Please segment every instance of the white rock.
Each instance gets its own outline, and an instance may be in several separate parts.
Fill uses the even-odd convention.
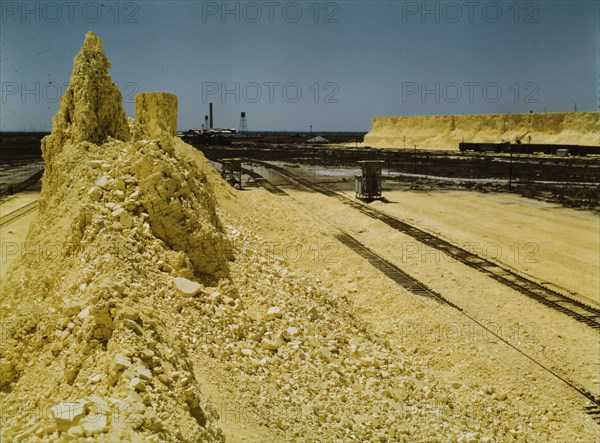
[[[269,339],[265,339],[261,342],[261,346],[265,349],[272,350],[277,350],[283,345],[283,341],[279,338],[277,338],[273,340]]]
[[[136,390],[142,392],[146,391],[147,386],[145,381],[141,379],[138,377],[134,377],[130,382],[130,386]]]
[[[83,434],[83,428],[79,425],[69,427],[66,434],[70,437],[73,438],[77,438],[82,436]]]
[[[260,321],[261,319],[260,314],[257,313],[252,311],[246,311],[245,313],[247,318],[248,318],[254,321]]]
[[[111,215],[114,217],[118,217],[122,215],[125,211],[125,209],[119,206],[117,209],[113,210]]]
[[[139,412],[143,411],[144,408],[145,410],[144,402],[141,396],[136,392],[131,392],[128,397],[127,401],[130,406],[130,410],[134,410]]]
[[[265,318],[267,320],[271,320],[276,318],[280,318],[282,317],[281,310],[279,307],[275,306],[268,308]]]
[[[125,356],[119,353],[115,355],[114,367],[118,370],[126,368],[131,366],[131,362],[128,357]]]
[[[97,201],[101,198],[102,194],[102,190],[100,187],[94,186],[88,190],[88,194],[93,201]]]
[[[92,435],[105,432],[108,430],[107,419],[106,415],[100,415],[95,415],[86,417],[82,424],[84,430],[88,433]]]
[[[102,188],[106,189],[110,181],[110,178],[106,176],[103,176],[96,180],[95,185],[96,185]]]
[[[147,380],[149,380],[152,378],[152,374],[150,370],[145,367],[141,365],[137,365],[133,368],[135,372],[140,378]]]
[[[174,280],[175,285],[182,295],[189,296],[194,296],[199,292],[202,287],[202,285],[182,277],[175,277]]]
[[[84,416],[85,411],[85,407],[87,402],[83,400],[79,400],[74,402],[65,402],[55,405],[52,409],[56,423],[60,426],[69,426],[76,423],[80,418]]]
[[[87,307],[81,311],[77,316],[81,319],[85,319],[89,314],[90,310],[89,307]]]
[[[93,395],[89,397],[89,402],[93,407],[96,414],[100,414],[109,415],[110,412],[108,403],[102,398],[98,396],[94,395]]]

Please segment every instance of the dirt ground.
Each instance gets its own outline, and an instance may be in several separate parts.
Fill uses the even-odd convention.
[[[349,291],[362,318],[403,347],[410,349],[427,360],[428,367],[436,373],[472,386],[483,386],[490,380],[506,380],[506,386],[535,385],[555,402],[568,398],[577,401],[565,387],[546,372],[475,324],[469,319],[445,308],[429,304],[400,289],[332,238],[336,231],[332,224],[340,226],[379,253],[443,294],[507,341],[546,366],[583,384],[595,393],[600,391],[599,367],[600,349],[598,334],[585,325],[541,305],[458,263],[452,262],[386,226],[327,198],[298,188],[287,190],[291,197],[275,197],[261,190],[243,192],[244,209],[253,226],[272,244],[274,253],[286,256],[307,272],[316,274],[330,287]],[[375,202],[374,206],[417,223],[421,227],[441,234],[458,243],[471,241],[480,247],[493,243],[504,256],[503,262],[522,272],[569,289],[591,301],[598,301],[598,220],[596,216],[514,196],[467,193],[396,193],[385,194],[392,203]]]
[[[270,254],[283,257],[301,273],[317,276],[325,287],[348,293],[357,315],[377,334],[387,339],[402,352],[414,355],[438,379],[448,380],[460,395],[462,389],[481,391],[481,401],[459,403],[458,418],[466,411],[474,417],[489,414],[485,398],[508,398],[517,415],[526,416],[533,408],[548,421],[547,441],[570,437],[590,419],[582,413],[582,398],[524,355],[496,337],[489,330],[545,366],[582,384],[597,395],[600,391],[598,334],[583,324],[539,304],[466,267],[430,250],[378,221],[373,220],[334,200],[296,186],[285,188],[289,196],[275,196],[261,188],[239,191],[237,199],[222,201],[224,222],[253,231],[265,241]],[[385,193],[389,203],[374,202],[372,206],[414,223],[459,244],[470,242],[476,252],[486,251],[489,258],[497,258],[519,271],[569,290],[589,302],[598,302],[598,217],[585,212],[570,210],[510,195],[481,194],[465,192],[394,192]],[[283,435],[250,418],[244,392],[230,385],[227,372],[198,353],[196,375],[212,404],[222,406],[219,423],[229,442],[278,441]],[[340,227],[378,253],[462,307],[467,315],[412,294],[401,288],[335,239]],[[23,243],[33,213],[1,228],[2,242]],[[36,198],[36,194],[23,194],[3,203],[1,207],[4,215]],[[553,409],[566,409],[572,428],[564,430]],[[2,276],[15,257],[2,255]],[[473,319],[489,328],[484,330]]]
[[[10,266],[23,252],[27,248],[24,244],[29,225],[36,218],[37,210],[35,210],[12,222],[0,227],[0,278],[4,277]],[[39,192],[24,192],[6,198],[0,205],[0,217],[3,217],[20,208],[38,199],[39,197]]]
[[[386,193],[386,198],[393,203],[387,204],[380,201],[373,202],[374,207],[406,220],[430,232],[443,236],[447,239],[486,258],[499,261],[542,282],[554,285],[588,303],[600,304],[600,282],[598,278],[600,263],[600,226],[598,216],[587,212],[563,208],[557,205],[519,197],[513,194],[484,194],[469,192],[393,192]],[[437,260],[436,256],[405,245],[406,255],[416,255],[425,260]]]

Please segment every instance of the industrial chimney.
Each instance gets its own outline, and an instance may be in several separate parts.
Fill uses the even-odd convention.
[[[213,102],[209,103],[209,110],[210,128],[212,129],[214,127],[213,124]]]

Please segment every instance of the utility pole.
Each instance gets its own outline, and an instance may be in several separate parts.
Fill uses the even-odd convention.
[[[512,146],[509,146],[510,157],[509,158],[509,191],[513,190],[512,189],[512,163],[513,153]]]
[[[414,174],[417,174],[417,146],[415,143],[414,148]]]

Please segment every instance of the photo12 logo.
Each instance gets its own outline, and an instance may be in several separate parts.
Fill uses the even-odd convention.
[[[509,2],[493,2],[466,1],[462,2],[448,1],[402,1],[401,18],[402,23],[415,22],[428,23],[474,23],[478,22],[489,23],[498,23],[503,19],[516,23],[534,24],[539,22],[538,15],[540,8],[537,2],[521,2],[517,1]]]
[[[4,104],[15,100],[21,103],[58,103],[60,99],[65,93],[69,85],[68,82],[59,83],[51,81],[47,82],[19,82],[7,81],[1,83],[1,103]],[[140,89],[138,84],[134,82],[126,82],[122,86],[116,83],[122,93],[124,103],[135,103],[135,97]]]
[[[504,325],[492,320],[482,319],[478,323],[468,322],[409,322],[400,325],[399,333],[406,339],[412,340],[416,338],[425,341],[456,343],[473,343],[477,342],[496,343],[502,341],[516,345],[537,345],[540,328],[538,324],[531,322],[514,322]]]
[[[225,23],[273,23],[277,21],[294,24],[303,20],[315,23],[333,24],[339,22],[338,16],[339,6],[337,2],[304,2],[289,2],[267,1],[262,2],[248,1],[234,1],[208,2],[202,2],[201,17],[202,23],[216,22]]]
[[[1,23],[72,23],[80,21],[88,23],[97,23],[101,21],[116,23],[126,23],[131,24],[139,22],[139,3],[131,1],[121,2],[66,1],[62,2],[46,1],[36,1],[6,2],[0,1]]]
[[[539,245],[534,242],[515,243],[504,247],[496,242],[489,242],[485,243],[475,242],[464,242],[456,245],[460,248],[470,254],[473,254],[486,260],[492,260],[499,261],[503,258],[505,262],[511,263],[534,264],[539,262],[537,255],[540,249]],[[425,263],[455,262],[456,258],[437,249],[414,241],[406,241],[401,243],[401,259],[403,264],[411,261]]]
[[[402,102],[406,103],[410,101],[424,103],[473,103],[482,101],[486,103],[498,103],[503,97],[511,99],[513,103],[526,103],[530,104],[539,102],[538,94],[540,89],[536,82],[506,82],[503,87],[499,82],[493,81],[483,83],[478,81],[454,82],[419,82],[411,81],[402,83]]]
[[[202,103],[219,101],[223,103],[255,103],[264,102],[273,103],[278,102],[297,103],[304,97],[308,97],[315,103],[338,103],[339,85],[334,82],[316,82],[304,87],[298,82],[286,82],[269,81],[265,82],[228,83],[202,82]]]

